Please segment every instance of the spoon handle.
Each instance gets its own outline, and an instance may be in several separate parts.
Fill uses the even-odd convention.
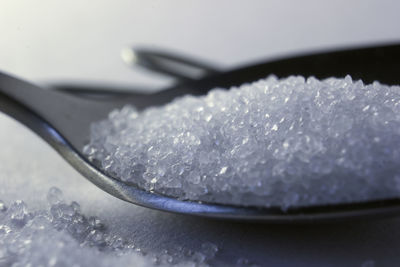
[[[141,67],[159,74],[165,75],[176,79],[181,82],[196,80],[203,77],[217,74],[221,72],[220,68],[213,65],[197,59],[179,54],[146,48],[125,48],[121,53],[123,60],[129,65],[133,65]]]
[[[50,84],[46,84],[45,87],[55,91],[57,91],[65,93],[83,98],[98,100],[109,101],[115,98],[118,98],[126,96],[140,96],[148,94],[153,90],[155,90],[145,86],[140,86],[125,87],[109,85],[102,85],[94,83],[93,84],[67,83],[54,83]]]
[[[193,81],[199,78],[218,74],[222,72],[219,68],[194,58],[190,57],[163,51],[158,51],[145,48],[139,49],[127,48],[123,50],[122,55],[123,60],[129,65],[139,66],[147,70],[174,78],[179,82]],[[47,85],[47,87],[53,90],[59,91],[82,97],[99,100],[109,100],[115,97],[120,97],[126,95],[140,95],[155,90],[144,86],[137,86],[133,87],[117,88],[114,86],[107,86],[95,84],[56,83]]]

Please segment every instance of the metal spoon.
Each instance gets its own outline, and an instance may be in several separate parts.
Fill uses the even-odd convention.
[[[221,68],[213,66],[214,64],[206,63],[198,59],[168,51],[145,48],[134,48],[126,47],[121,52],[121,58],[129,67],[139,67],[153,74],[163,75],[173,79],[177,82],[185,82],[197,80],[204,77],[218,74],[222,72]],[[129,94],[133,92],[147,92],[150,90],[144,86],[127,87],[122,87],[116,88],[115,86],[99,84],[84,84],[58,83],[48,85],[49,88],[60,91],[83,97],[96,98],[104,98],[106,100],[118,95]]]
[[[191,57],[181,55],[171,52],[167,52],[160,50],[145,48],[128,48],[121,50],[121,56],[123,61],[130,66],[140,67],[153,72],[159,74],[174,78],[182,82],[185,82],[199,79],[201,77],[214,75],[223,71],[219,67],[215,67],[214,64],[207,63],[198,59],[194,59]]]
[[[202,203],[191,201],[181,201],[170,197],[148,192],[134,186],[123,183],[109,176],[88,161],[82,152],[82,148],[88,141],[90,124],[103,118],[113,109],[128,103],[140,109],[169,102],[175,97],[185,94],[199,95],[204,94],[214,87],[227,87],[251,81],[274,74],[280,77],[296,74],[321,78],[333,76],[342,77],[348,73],[356,79],[362,79],[366,82],[377,80],[387,84],[400,84],[400,45],[387,45],[330,52],[326,52],[305,56],[297,56],[254,65],[210,76],[206,78],[181,84],[151,95],[140,93],[118,97],[105,101],[80,98],[60,92],[46,90],[27,82],[0,72],[0,109],[29,127],[45,140],[85,177],[102,189],[120,199],[143,206],[169,212],[225,219],[248,220],[258,220],[270,222],[290,222],[323,221],[368,217],[379,215],[394,215],[400,213],[400,199],[388,199],[356,203],[348,203],[316,206],[294,207],[284,212],[278,207],[265,208],[224,205],[212,203]]]

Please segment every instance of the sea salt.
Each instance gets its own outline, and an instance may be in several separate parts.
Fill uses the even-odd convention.
[[[182,266],[204,267],[209,266],[219,249],[215,244],[206,242],[196,251],[189,250],[182,247],[175,249],[173,245],[169,250],[164,250],[158,253],[146,253],[132,241],[126,240],[121,236],[111,234],[98,217],[87,217],[80,212],[80,208],[78,202],[65,203],[61,189],[52,187],[47,194],[49,209],[30,210],[24,201],[18,200],[10,204],[9,209],[1,200],[0,221],[0,266],[89,266],[109,267],[114,266]]]
[[[184,96],[162,107],[151,107],[139,113],[132,105],[112,111],[107,119],[91,125],[91,142],[83,149],[89,158],[99,163],[101,168],[110,175],[127,183],[135,184],[147,190],[182,199],[249,206],[277,206],[285,209],[289,207],[360,201],[396,197],[400,195],[399,177],[400,147],[400,87],[383,85],[377,82],[365,86],[362,81],[353,81],[350,76],[322,80],[293,76],[283,79],[271,77],[227,90],[216,88],[203,97]]]

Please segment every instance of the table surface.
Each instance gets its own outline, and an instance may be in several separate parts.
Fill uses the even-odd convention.
[[[160,88],[169,84],[172,80],[149,75],[142,71],[129,69],[120,61],[119,50],[126,45],[137,45],[156,48],[163,48],[196,56],[229,67],[278,56],[319,49],[400,41],[400,17],[398,13],[400,2],[390,1],[333,1],[326,3],[319,1],[304,1],[297,3],[286,1],[253,1],[247,5],[240,1],[197,2],[193,1],[121,1],[114,3],[107,1],[96,1],[95,5],[75,1],[55,2],[47,0],[41,2],[4,0],[0,12],[0,69],[40,83],[67,81],[102,83],[133,86],[142,85]],[[116,199],[97,188],[82,177],[45,143],[23,126],[0,113],[0,199],[7,201],[23,199],[34,209],[41,209],[45,204],[45,196],[49,186],[57,186],[63,190],[67,199],[79,202],[85,214],[99,216],[107,225],[112,232],[133,240],[141,247],[155,252],[180,244],[195,250],[204,242],[214,242],[221,250],[216,259],[217,265],[228,265],[241,256],[264,266],[361,266],[365,261],[372,260],[379,266],[395,266],[400,260],[400,218],[330,224],[288,225],[249,224],[210,220],[164,213],[135,206]]]

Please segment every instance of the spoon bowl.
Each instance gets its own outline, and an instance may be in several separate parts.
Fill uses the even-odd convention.
[[[82,152],[84,145],[88,143],[90,124],[106,117],[111,110],[130,104],[141,110],[151,106],[161,105],[170,102],[175,98],[186,94],[201,95],[216,87],[226,88],[263,78],[271,74],[281,77],[292,75],[314,76],[320,79],[331,77],[342,77],[349,74],[355,79],[361,79],[368,84],[376,80],[386,84],[400,84],[400,45],[385,45],[363,48],[356,48],[330,52],[324,52],[269,61],[220,73],[217,72],[199,80],[190,80],[153,94],[144,94],[138,93],[122,94],[111,99],[91,99],[74,96],[70,94],[44,89],[25,81],[0,72],[0,110],[15,118],[35,132],[47,142],[64,158],[86,178],[105,191],[123,200],[146,207],[169,212],[224,219],[275,222],[307,222],[341,220],[366,217],[395,215],[400,213],[400,199],[387,199],[362,202],[314,206],[294,207],[284,211],[279,207],[250,207],[190,201],[183,201],[170,197],[146,191],[133,185],[122,182],[108,175],[90,162]]]

